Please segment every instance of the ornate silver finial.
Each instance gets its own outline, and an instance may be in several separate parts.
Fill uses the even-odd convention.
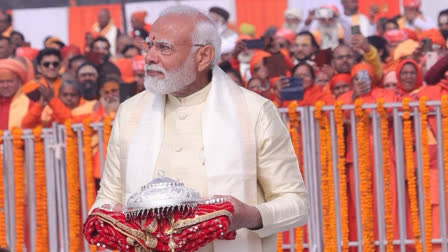
[[[158,177],[141,187],[140,191],[133,194],[127,201],[125,210],[123,211],[127,218],[142,217],[149,215],[157,217],[157,218],[169,216],[175,211],[186,212],[191,210],[197,207],[201,200],[200,194],[192,189],[185,187],[183,183],[174,180],[164,176],[165,172],[162,170],[158,170]]]

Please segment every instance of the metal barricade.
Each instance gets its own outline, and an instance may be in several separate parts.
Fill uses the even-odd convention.
[[[301,152],[299,158],[302,162],[306,187],[310,195],[311,213],[304,234],[302,247],[308,251],[325,251],[329,248],[342,252],[342,246],[356,247],[361,252],[363,247],[363,231],[360,187],[362,186],[362,178],[359,171],[358,146],[369,144],[358,140],[356,126],[357,120],[353,105],[343,105],[342,110],[345,116],[345,136],[337,135],[334,106],[325,106],[321,109],[329,121],[328,139],[331,150],[332,191],[334,211],[335,237],[333,245],[324,239],[323,228],[325,220],[321,187],[322,179],[320,159],[321,151],[319,124],[315,117],[315,107],[299,107],[295,110],[299,115],[299,127]],[[47,201],[48,251],[68,251],[70,247],[69,230],[67,177],[66,170],[66,138],[65,125],[54,125],[53,127],[44,129],[41,136],[43,140],[46,178]],[[388,112],[388,121],[393,137],[389,140],[395,152],[390,154],[395,166],[398,220],[399,236],[392,240],[387,240],[385,216],[391,213],[385,212],[385,196],[383,190],[375,190],[377,220],[376,224],[377,238],[374,242],[378,251],[386,251],[386,245],[392,243],[403,252],[416,241],[407,235],[407,201],[406,163],[403,136],[403,112],[401,103],[384,104]],[[434,123],[435,127],[434,135],[437,141],[435,146],[437,160],[439,203],[439,217],[440,237],[432,238],[432,244],[440,246],[441,251],[448,251],[447,220],[445,174],[448,168],[444,155],[448,155],[447,151],[444,147],[444,130],[448,125],[442,125],[443,118],[440,101],[430,101],[426,103],[430,111],[428,115]],[[342,229],[344,222],[341,216],[341,197],[340,178],[338,172],[338,139],[342,137],[346,142],[350,134],[352,145],[344,147],[346,151],[350,148],[353,155],[353,182],[354,186],[353,205],[347,207],[353,208],[356,217],[353,224],[358,232],[355,239],[344,245]],[[3,155],[4,203],[5,223],[8,248],[12,251],[16,251],[16,229],[14,183],[14,159],[12,135],[6,130],[3,137],[2,151]],[[36,228],[36,198],[34,194],[34,136],[30,130],[24,130],[22,137],[24,144],[24,169],[26,173],[27,232],[24,246],[27,251],[35,251]],[[409,104],[414,135],[413,142],[416,159],[415,167],[416,173],[419,228],[422,241],[426,232],[424,211],[426,195],[423,186],[424,165],[421,157],[423,152],[421,134],[426,128],[421,127],[421,114],[416,101]],[[376,109],[378,104],[364,104],[363,108],[368,112],[371,142],[371,157],[373,170],[372,178],[374,182],[373,186],[378,189],[384,188],[383,159],[384,155],[381,131],[381,118]],[[80,201],[82,222],[87,216],[88,206],[86,196],[85,166],[83,134],[83,126],[75,123],[72,127],[77,140],[77,152],[79,168]],[[91,127],[100,140],[98,144],[101,170],[104,166],[104,131],[102,123],[93,123]],[[294,230],[289,230],[289,243],[282,246],[285,251],[295,251],[296,245]],[[287,109],[279,109],[283,122],[288,123]],[[90,249],[85,239],[82,245],[85,252]]]

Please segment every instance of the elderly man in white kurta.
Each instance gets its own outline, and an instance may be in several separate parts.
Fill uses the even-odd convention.
[[[119,210],[129,196],[156,176],[161,169],[166,176],[179,180],[207,197],[216,195],[225,196],[235,209],[230,228],[238,233],[236,239],[231,241],[216,241],[200,249],[201,252],[210,251],[275,251],[276,233],[306,223],[309,215],[309,200],[288,133],[272,103],[260,96],[237,85],[222,71],[216,66],[221,41],[213,22],[205,15],[193,8],[182,6],[177,6],[164,11],[154,24],[147,40],[145,91],[129,99],[121,105],[116,117],[108,147],[105,167],[98,196],[92,209],[107,206]]]

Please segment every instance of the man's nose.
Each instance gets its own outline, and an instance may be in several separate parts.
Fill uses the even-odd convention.
[[[153,46],[146,51],[145,59],[145,63],[148,65],[149,64],[158,63],[159,59],[159,54],[155,47]]]

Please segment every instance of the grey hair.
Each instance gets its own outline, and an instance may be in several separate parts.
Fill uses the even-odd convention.
[[[168,8],[161,12],[159,18],[164,16],[173,15],[185,16],[193,18],[194,29],[192,33],[192,44],[211,45],[214,49],[215,53],[212,61],[211,66],[212,67],[216,65],[220,58],[221,44],[221,38],[219,34],[216,26],[212,20],[205,14],[199,10],[195,8],[189,6],[181,5],[177,5]]]
[[[59,93],[60,95],[62,93],[62,89],[66,86],[71,86],[75,88],[76,92],[78,92],[78,93],[81,97],[83,94],[81,85],[75,80],[70,79],[67,79],[63,80],[59,88]]]

